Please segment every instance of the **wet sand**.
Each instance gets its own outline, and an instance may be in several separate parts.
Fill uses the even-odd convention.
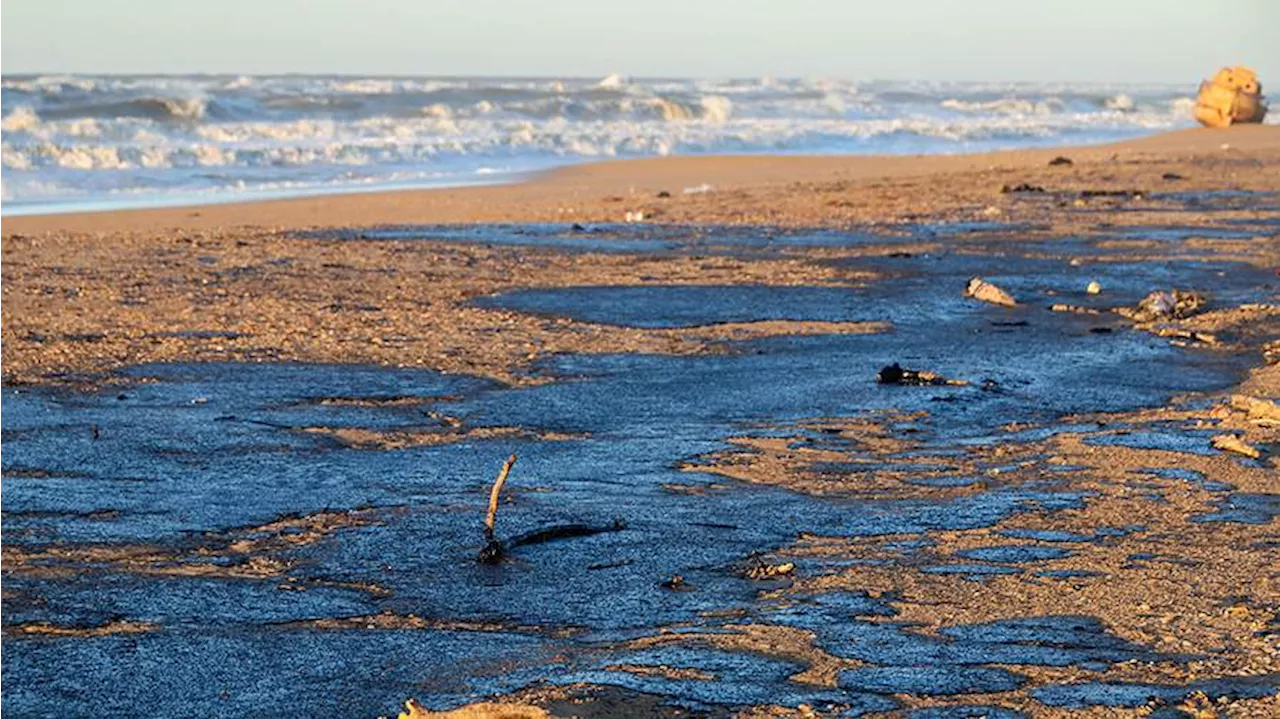
[[[367,194],[192,208],[8,218],[4,223],[4,372],[12,381],[39,381],[59,373],[97,373],[140,362],[181,359],[371,362],[433,367],[518,381],[519,368],[543,354],[570,351],[700,351],[720,338],[699,333],[643,332],[596,327],[585,333],[547,320],[470,307],[468,298],[514,288],[599,284],[856,284],[868,278],[824,264],[832,252],[755,259],[686,253],[637,261],[624,254],[537,252],[487,243],[349,241],[378,236],[366,228],[397,227],[426,238],[437,223],[556,223],[555,232],[591,231],[588,248],[609,249],[609,230],[631,212],[645,212],[644,227],[679,226],[691,237],[699,227],[757,226],[862,230],[892,235],[926,223],[1000,223],[1024,226],[1022,237],[1096,232],[1111,225],[1196,227],[1212,220],[1246,221],[1259,214],[1252,203],[1207,215],[1177,203],[1177,194],[1200,191],[1269,191],[1280,186],[1280,129],[1260,125],[1216,132],[1193,130],[1107,147],[935,157],[881,158],[667,158],[570,168],[526,184],[496,187]],[[1280,250],[1267,231],[1226,244],[1210,238],[1215,256],[1271,268],[1280,263]],[[1149,238],[1110,239],[1137,258],[1145,246],[1153,262],[1169,255]],[[682,187],[712,183],[713,192],[685,195]],[[747,332],[781,333],[789,328],[756,326]],[[863,254],[900,251],[870,244]],[[1058,156],[1070,156],[1073,165],[1048,166]],[[1001,192],[1022,185],[1044,192]],[[1130,190],[1152,196],[1134,202]]]
[[[797,226],[840,226],[850,223],[899,222],[918,214],[954,213],[957,217],[998,204],[995,194],[1001,184],[1030,181],[1069,189],[1093,184],[1156,189],[1164,172],[1195,167],[1206,171],[1186,173],[1196,188],[1209,189],[1243,184],[1275,187],[1279,179],[1274,161],[1280,154],[1280,130],[1273,126],[1239,126],[1225,130],[1186,130],[1112,145],[960,155],[813,157],[743,156],[676,157],[604,162],[561,169],[519,184],[448,189],[364,193],[196,207],[5,218],[4,236],[58,232],[109,233],[117,232],[200,231],[249,227],[282,230],[321,227],[359,227],[394,224],[572,222],[623,222],[626,211],[644,211],[657,222],[704,224],[779,224]],[[1058,156],[1069,156],[1077,165],[1049,169],[1045,163]],[[714,187],[714,193],[684,194],[705,184]]]
[[[675,158],[570,168],[522,185],[6,220],[3,244],[3,357],[6,407],[4,536],[6,688],[25,709],[86,708],[91,687],[120,681],[95,655],[149,677],[125,644],[197,657],[247,651],[244,668],[286,674],[344,645],[333,675],[257,697],[235,670],[218,671],[222,694],[189,698],[209,711],[300,707],[374,716],[412,696],[437,709],[483,697],[545,708],[554,714],[791,716],[959,711],[992,716],[1163,713],[1272,717],[1279,709],[1277,482],[1280,218],[1280,127],[1181,132],[1112,147],[924,158]],[[478,520],[494,458],[522,454],[504,516],[513,533],[553,518],[599,524],[618,515],[627,531],[527,548],[492,574],[471,566]],[[905,388],[875,385],[876,370],[892,360],[966,383]],[[1149,317],[1135,307],[1149,290],[1204,292],[1178,316]],[[1003,308],[960,296],[971,274],[1002,284],[1019,304]],[[127,687],[114,706],[175,707],[158,676],[154,688]],[[192,582],[242,608],[227,614],[188,594]],[[81,680],[59,677],[55,661],[85,661]],[[55,700],[42,681],[70,692]]]

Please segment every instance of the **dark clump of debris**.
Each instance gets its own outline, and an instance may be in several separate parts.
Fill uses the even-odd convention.
[[[940,386],[944,385],[959,386],[969,385],[968,381],[949,379],[931,371],[904,369],[896,362],[891,365],[885,366],[878,372],[877,382],[881,384],[905,386]]]
[[[1142,199],[1145,195],[1145,192],[1138,190],[1114,190],[1092,189],[1088,189],[1080,191],[1080,197],[1085,199],[1094,198]]]
[[[1049,162],[1049,166],[1069,166],[1074,164],[1070,158],[1063,156],[1057,156]]]
[[[1024,182],[1013,185],[1003,185],[1000,190],[1002,194],[1019,193],[1042,193],[1047,192],[1043,186],[1029,184]]]
[[[1276,364],[1280,363],[1280,340],[1273,340],[1263,345],[1263,356],[1265,361],[1269,364]]]
[[[1115,308],[1115,312],[1137,322],[1142,323],[1185,318],[1194,314],[1206,304],[1206,298],[1198,292],[1173,289],[1168,291],[1154,291],[1142,299],[1135,308],[1125,307]]]
[[[753,556],[741,571],[741,576],[752,581],[761,581],[787,579],[792,575],[795,569],[794,563],[789,562],[774,564],[767,563],[758,556]]]
[[[686,583],[683,576],[676,574],[664,579],[659,582],[659,587],[673,591],[687,591],[693,589],[690,585]]]

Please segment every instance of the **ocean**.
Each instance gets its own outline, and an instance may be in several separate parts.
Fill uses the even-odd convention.
[[[1106,142],[1189,126],[1196,85],[924,82],[762,78],[734,79],[528,78],[289,76],[14,76],[2,78],[2,213],[13,214],[201,203],[332,192],[504,182],[556,166],[612,158],[706,154],[919,154]]]

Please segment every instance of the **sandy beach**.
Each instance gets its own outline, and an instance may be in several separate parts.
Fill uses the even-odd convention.
[[[4,555],[6,650],[36,653],[95,642],[181,639],[215,609],[155,609],[140,599],[114,599],[112,617],[63,611],[64,590],[87,577],[141,588],[197,581],[271,596],[239,599],[249,636],[403,637],[471,657],[449,680],[486,682],[470,692],[427,678],[432,658],[377,644],[350,649],[364,667],[386,657],[386,674],[357,681],[384,693],[329,708],[372,716],[370,702],[415,696],[442,710],[487,697],[524,716],[677,715],[669,699],[714,716],[873,715],[961,706],[993,716],[1117,716],[1168,710],[1182,716],[1273,716],[1280,711],[1277,519],[1280,358],[1280,126],[1180,131],[1113,145],[938,156],[708,156],[619,161],[568,167],[510,185],[338,195],[192,207],[12,217],[3,220],[3,357],[6,421],[6,509]],[[597,524],[616,512],[632,530],[524,549],[506,578],[466,571],[488,477],[509,451],[531,467],[503,514]],[[117,507],[102,494],[65,501],[58,488],[123,472],[141,476],[123,496],[189,470],[226,496],[181,485]],[[317,464],[275,498],[290,468],[271,469],[256,495],[217,483],[242,458]],[[888,389],[874,383],[880,366],[896,362],[957,380]],[[1008,308],[961,297],[969,274],[997,278],[1018,300]],[[190,431],[154,445],[129,429],[146,421]],[[172,522],[130,524],[134,512],[176,500]],[[1157,312],[1140,303],[1149,292],[1178,290],[1178,306]],[[303,610],[257,610],[296,592],[316,599]],[[613,598],[608,617],[555,591]],[[361,483],[366,474],[416,477],[406,488]],[[219,675],[231,698],[251,695],[237,677]],[[254,375],[293,368],[315,367],[316,377]],[[138,461],[91,459],[104,445]],[[35,487],[11,513],[14,486]],[[574,680],[553,683],[541,661]],[[420,371],[394,387],[384,377]],[[422,576],[451,587],[424,591]]]
[[[465,307],[465,298],[516,287],[587,284],[759,282],[773,284],[831,283],[855,279],[825,266],[792,259],[760,261],[723,260],[710,267],[698,257],[637,264],[618,256],[546,254],[533,267],[516,253],[492,247],[345,242],[342,231],[413,225],[557,223],[571,227],[624,224],[627,213],[644,213],[639,227],[756,226],[788,228],[867,228],[887,232],[914,222],[990,222],[1028,224],[1046,235],[1086,231],[1100,223],[1167,224],[1172,220],[1161,202],[1130,202],[1123,192],[1268,191],[1280,185],[1280,129],[1247,125],[1227,131],[1189,130],[1111,146],[947,156],[893,157],[686,157],[604,163],[560,170],[518,185],[360,194],[196,207],[6,218],[4,225],[4,360],[6,377],[28,381],[53,373],[99,372],[146,360],[269,358],[284,360],[403,363],[512,379],[513,368],[544,353],[579,350],[595,333],[546,332],[543,320]],[[597,350],[679,347],[683,341],[664,334],[594,328],[611,335]],[[1255,242],[1216,245],[1217,256],[1275,267],[1280,249],[1262,236]],[[431,306],[432,325],[410,354],[393,338],[422,335],[421,311]],[[242,334],[253,342],[180,336],[197,325],[203,331]],[[1179,213],[1177,223],[1195,226],[1208,218],[1193,211]],[[1021,184],[1042,188],[1049,193],[1002,193]],[[349,307],[376,307],[376,326],[367,312]],[[1063,155],[1074,164],[1049,165]],[[706,184],[712,191],[685,194]]]
[[[990,205],[1003,182],[1053,180],[1068,189],[1098,181],[1121,185],[1126,181],[1150,188],[1164,169],[1188,163],[1233,168],[1193,180],[1198,183],[1255,182],[1264,186],[1276,176],[1270,162],[1280,150],[1280,131],[1271,126],[1237,126],[1226,131],[1197,129],[1162,134],[1112,145],[970,154],[903,156],[687,156],[593,163],[556,170],[516,184],[438,190],[375,192],[171,209],[101,212],[6,218],[4,236],[53,232],[145,232],[160,229],[208,230],[233,228],[286,229],[402,224],[540,222],[623,222],[626,211],[647,210],[653,221],[665,223],[841,226],[861,222],[896,222],[931,213],[972,211],[974,204]],[[1066,154],[1078,163],[1068,172],[1044,167],[1049,159]],[[684,190],[711,185],[716,193],[686,195]],[[656,196],[663,191],[672,194],[665,203]],[[1239,165],[1255,166],[1244,172]]]

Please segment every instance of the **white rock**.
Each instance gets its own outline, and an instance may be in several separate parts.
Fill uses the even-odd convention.
[[[964,296],[995,304],[1007,306],[1016,306],[1016,302],[1012,296],[1001,288],[978,277],[973,277],[965,289]]]

